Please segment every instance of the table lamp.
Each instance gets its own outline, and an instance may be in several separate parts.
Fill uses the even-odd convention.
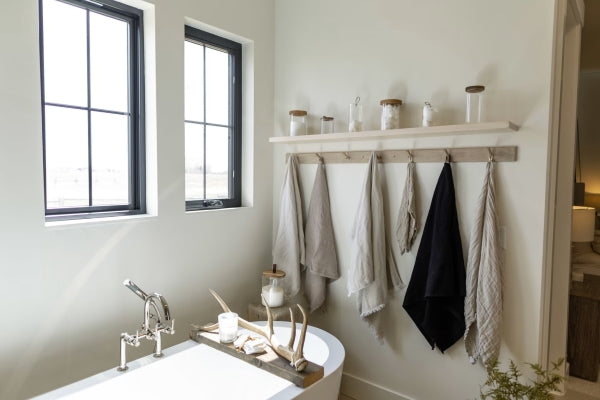
[[[594,252],[592,249],[591,243],[594,239],[596,213],[596,209],[592,207],[577,206],[573,206],[572,211],[572,234],[571,239],[573,247],[572,263],[595,263],[600,264],[600,254]]]

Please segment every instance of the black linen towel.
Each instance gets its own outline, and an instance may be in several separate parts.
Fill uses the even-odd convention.
[[[436,186],[427,218],[414,266],[404,299],[403,306],[432,348],[436,346],[443,352],[463,336],[465,330],[464,301],[466,290],[466,278],[460,234],[456,209],[454,186],[450,164],[445,162]]]

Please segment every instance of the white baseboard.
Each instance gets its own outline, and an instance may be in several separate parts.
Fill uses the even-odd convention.
[[[357,400],[414,400],[399,393],[363,379],[344,372],[342,376],[340,393],[344,395]]]

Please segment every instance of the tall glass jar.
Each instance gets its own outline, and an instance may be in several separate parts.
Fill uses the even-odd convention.
[[[362,104],[359,104],[360,100],[360,97],[357,97],[354,103],[351,103],[349,109],[349,132],[357,132],[362,131],[363,112],[363,108]]]
[[[483,114],[484,110],[483,105],[483,94],[486,86],[476,85],[465,87],[466,97],[466,116],[465,121],[468,123],[478,123],[483,121]]]
[[[381,109],[381,130],[396,129],[400,128],[400,108],[402,104],[402,100],[396,99],[385,99],[380,101]]]
[[[334,131],[334,117],[324,116],[321,119],[321,134],[326,134],[333,133]]]
[[[305,135],[307,134],[307,112],[304,110],[289,110],[290,122],[290,136],[294,136]]]

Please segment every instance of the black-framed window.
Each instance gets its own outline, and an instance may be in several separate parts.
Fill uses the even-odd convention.
[[[145,212],[144,92],[142,24],[143,11],[111,0],[39,0],[40,12],[40,37],[44,164],[45,209],[47,219],[84,218],[115,215],[139,214]]]
[[[241,85],[242,48],[241,44],[186,25],[185,32],[185,184],[186,211],[212,208],[241,207]]]

